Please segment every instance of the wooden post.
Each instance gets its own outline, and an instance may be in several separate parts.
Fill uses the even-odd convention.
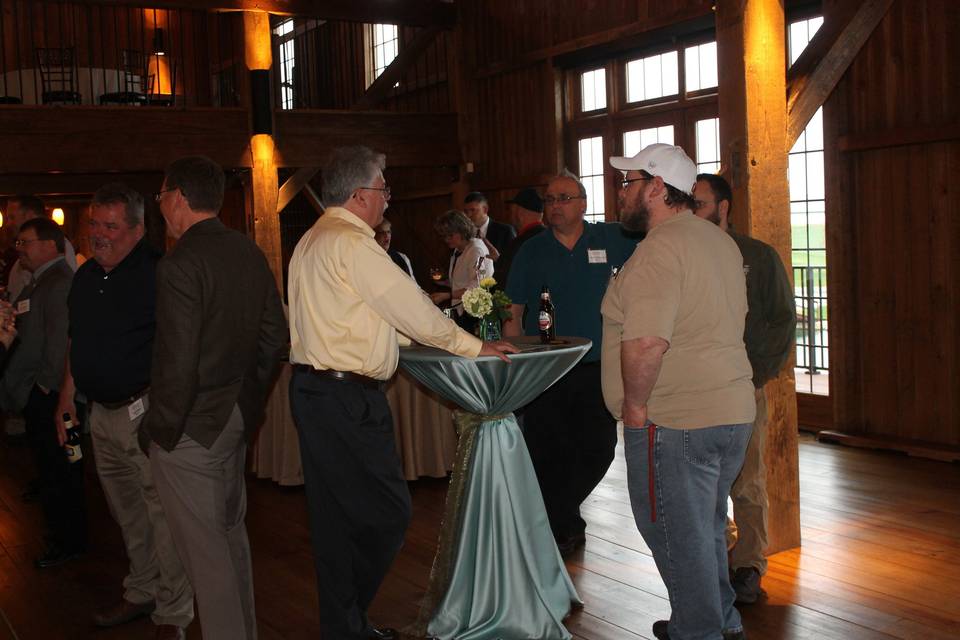
[[[724,167],[733,190],[732,220],[737,230],[771,244],[777,251],[791,274],[791,238],[786,141],[785,27],[782,0],[719,0],[717,4],[717,23],[720,135]],[[768,432],[764,454],[767,469],[769,554],[800,545],[797,407],[792,357],[780,377],[767,384],[768,414]]]
[[[278,288],[283,291],[282,257],[279,216],[277,209],[279,191],[275,143],[271,134],[262,133],[253,134],[251,126],[250,150],[253,161],[251,190],[254,240],[264,253],[276,279]],[[249,70],[269,70],[272,64],[272,50],[269,14],[257,11],[245,11],[243,15],[245,63]],[[247,95],[248,104],[252,103]]]

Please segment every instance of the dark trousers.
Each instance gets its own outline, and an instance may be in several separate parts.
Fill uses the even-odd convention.
[[[55,416],[58,396],[56,392],[44,394],[36,385],[31,392],[23,413],[28,441],[37,465],[41,489],[41,501],[48,529],[54,543],[67,552],[82,551],[86,549],[87,541],[86,509],[84,491],[84,458],[71,464],[67,459],[65,451],[58,443]]]
[[[321,636],[324,640],[366,638],[371,629],[366,612],[391,564],[402,545],[411,514],[410,496],[396,452],[391,412],[383,392],[352,382],[333,380],[295,369],[290,384],[291,409],[298,430],[306,489],[312,546],[318,583]]]
[[[605,407],[602,395],[599,361],[578,365],[524,409],[524,437],[539,483],[553,534],[560,540],[583,532],[586,524],[580,515],[579,507],[603,478],[613,459],[617,440],[615,421]]]

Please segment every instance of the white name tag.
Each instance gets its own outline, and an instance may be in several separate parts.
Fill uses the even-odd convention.
[[[128,412],[130,420],[134,420],[139,417],[145,413],[145,409],[143,399],[139,398],[128,406]]]
[[[17,305],[16,312],[18,315],[21,314],[26,313],[30,311],[30,299],[26,299],[18,302]]]
[[[607,257],[605,249],[588,249],[588,263],[593,264],[603,264],[607,263]]]

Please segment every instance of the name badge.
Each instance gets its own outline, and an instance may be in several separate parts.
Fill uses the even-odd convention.
[[[21,314],[26,313],[30,311],[30,299],[26,299],[18,302],[17,305],[16,312],[18,315]]]
[[[605,249],[588,249],[588,263],[593,264],[603,264],[607,263],[607,257]]]
[[[128,411],[129,417],[131,421],[141,416],[145,413],[145,409],[143,399],[139,398],[128,406]]]

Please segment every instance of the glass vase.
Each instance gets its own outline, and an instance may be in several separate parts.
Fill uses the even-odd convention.
[[[502,339],[501,325],[499,319],[492,317],[484,317],[479,319],[478,326],[478,336],[485,341],[497,341]]]

